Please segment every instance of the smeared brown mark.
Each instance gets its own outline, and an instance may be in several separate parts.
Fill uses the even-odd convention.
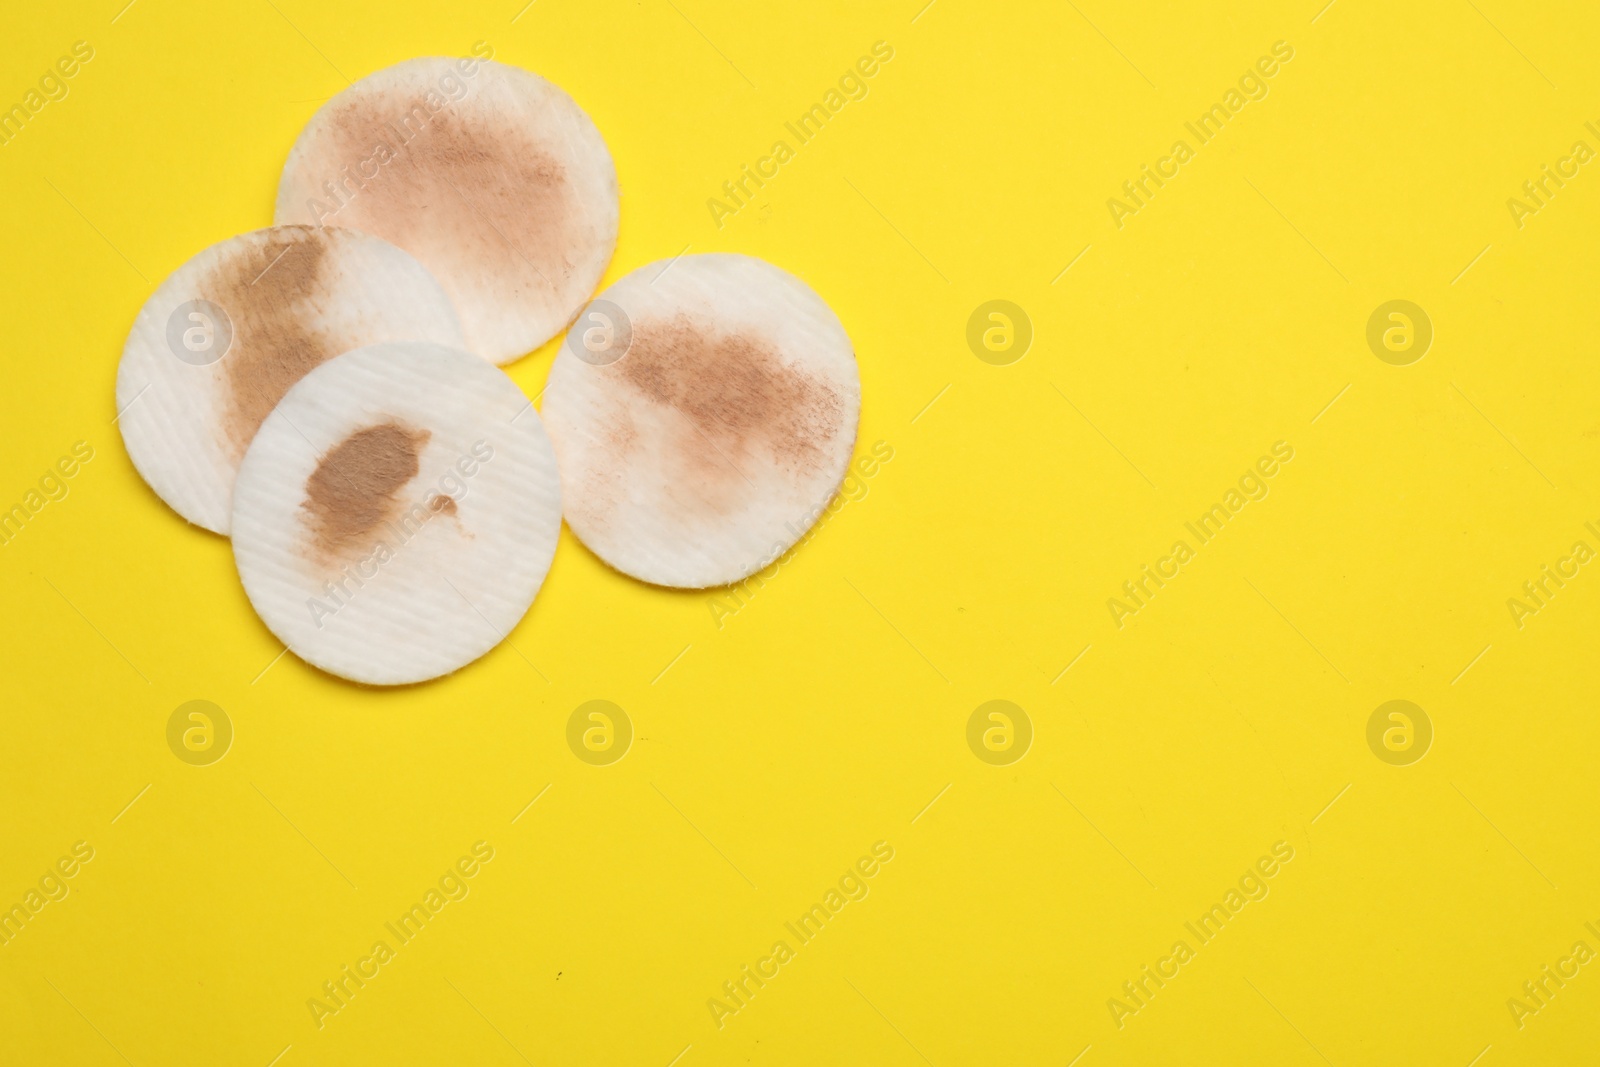
[[[423,92],[407,97],[390,92],[360,96],[337,107],[329,117],[331,157],[345,167],[340,174],[317,175],[335,185],[337,200],[323,187],[309,192],[332,212],[324,221],[379,234],[427,264],[447,263],[451,269],[434,271],[447,289],[482,289],[502,299],[526,301],[533,294],[549,299],[574,267],[567,253],[573,244],[574,200],[565,169],[519,126],[470,100],[452,102],[433,96],[443,106],[430,112]]]
[[[225,394],[222,417],[223,429],[235,460],[241,458],[263,421],[295,381],[338,352],[331,351],[329,339],[310,326],[317,312],[316,303],[322,295],[324,266],[330,247],[329,236],[310,227],[280,227],[258,248],[241,249],[222,261],[198,286],[200,296],[224,308],[232,321],[235,340],[220,366]]]
[[[458,517],[458,508],[454,499],[448,496],[439,496],[432,499],[430,506],[434,512],[447,514],[453,517]]]
[[[418,475],[420,451],[432,434],[390,421],[355,431],[328,451],[306,482],[306,498],[301,506],[309,515],[314,545],[324,557],[334,557],[355,550],[370,550],[373,532],[386,520],[394,518],[403,508],[400,491]],[[455,512],[454,501],[445,496],[448,506],[433,500],[431,510]]]
[[[635,322],[632,347],[610,370],[647,400],[677,412],[687,426],[670,447],[670,461],[691,476],[686,483],[700,504],[722,513],[735,506],[772,465],[794,477],[812,472],[826,461],[828,443],[839,433],[844,415],[844,402],[832,384],[786,362],[777,348],[765,339],[749,333],[724,333],[681,314],[672,320]],[[630,424],[613,434],[612,445],[622,454],[633,448],[634,433]]]

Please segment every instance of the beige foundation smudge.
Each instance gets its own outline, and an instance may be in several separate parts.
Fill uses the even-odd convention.
[[[391,420],[352,432],[326,453],[307,480],[302,508],[307,514],[311,531],[311,547],[323,562],[372,549],[378,527],[406,510],[402,490],[419,475],[421,451],[431,436],[429,431],[413,429]],[[447,495],[435,495],[429,502],[429,513],[457,514],[456,502]]]
[[[222,429],[235,460],[241,459],[260,426],[291,386],[333,355],[327,337],[312,325],[318,314],[318,301],[326,286],[324,266],[330,250],[330,238],[311,227],[285,227],[268,239],[262,248],[239,252],[223,260],[199,286],[201,296],[225,309],[234,323],[234,343],[220,366],[223,391]]]
[[[634,340],[627,354],[610,369],[645,400],[678,412],[687,425],[668,447],[670,463],[684,473],[680,502],[721,514],[733,509],[748,495],[750,484],[770,475],[762,467],[773,467],[794,477],[809,473],[826,461],[826,445],[841,431],[844,403],[832,385],[786,362],[776,346],[758,335],[741,332],[724,333],[681,314],[673,319],[634,324]],[[635,435],[629,425],[611,436],[611,446],[620,457],[632,450]]]
[[[565,168],[522,128],[498,116],[451,105],[431,116],[422,98],[387,93],[354,98],[330,115],[330,159],[352,163],[376,156],[377,174],[361,182],[348,202],[327,218],[329,222],[379,234],[431,266],[454,297],[465,282],[499,300],[554,299],[561,282],[571,273],[577,236],[571,226],[577,207]]]

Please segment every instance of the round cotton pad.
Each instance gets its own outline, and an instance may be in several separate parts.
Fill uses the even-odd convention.
[[[497,645],[527,612],[551,563],[560,529],[560,493],[556,462],[539,416],[506,374],[470,353],[431,344],[386,344],[359,349],[320,366],[293,387],[258,433],[238,472],[233,515],[233,547],[242,584],[262,620],[298,657],[335,675],[370,684],[406,684],[439,676],[469,663]]]
[[[290,226],[243,234],[207,249],[176,270],[144,304],[126,343],[118,372],[116,399],[120,429],[132,462],[155,492],[186,520],[226,535],[236,470],[257,429],[287,389],[313,367],[350,349],[384,341],[413,340],[462,345],[460,323],[443,289],[415,259],[383,240],[353,231]]]
[[[860,413],[860,385],[852,344],[831,309],[800,280],[759,259],[710,253],[641,268],[620,280],[580,315],[551,369],[542,408],[561,467],[567,522],[582,541],[615,569],[657,585],[698,588],[736,581],[770,564],[804,534],[836,494],[849,463]]]
[[[469,349],[497,363],[508,362],[539,346],[566,326],[597,286],[616,245],[619,207],[616,174],[608,149],[591,120],[562,90],[532,73],[490,61],[419,58],[379,71],[338,94],[313,116],[289,155],[280,184],[276,220],[356,228],[386,238],[416,256],[439,278],[460,311]]]

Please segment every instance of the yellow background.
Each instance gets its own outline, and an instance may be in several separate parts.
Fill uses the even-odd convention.
[[[9,1064],[673,1063],[1054,1064],[1560,1064],[1592,1061],[1600,1034],[1600,965],[1590,964],[1519,1030],[1505,1003],[1600,921],[1594,696],[1600,568],[1591,563],[1519,631],[1505,603],[1600,520],[1595,304],[1600,175],[1591,163],[1519,230],[1505,203],[1600,120],[1593,5],[1433,0],[1197,4],[900,2],[763,5],[714,0],[406,2],[105,0],[6,7],[0,100],[9,106],[80,38],[97,54],[0,155],[5,371],[0,503],[15,504],[78,439],[96,458],[3,550],[0,903],[15,902],[78,839],[96,855],[0,954],[0,1059]],[[860,448],[888,441],[895,458],[719,630],[706,595],[653,590],[610,572],[566,533],[546,586],[508,644],[449,679],[397,691],[362,690],[286,657],[242,596],[226,540],[187,527],[140,483],[112,423],[115,362],[138,308],[160,280],[205,245],[269,223],[281,163],[306,118],[351,79],[415,54],[465,55],[476,40],[567,88],[608,138],[623,189],[621,240],[609,278],[683,250],[755,253],[803,277],[834,306],[857,345],[865,402]],[[306,1004],[479,839],[496,849],[470,889],[320,1030]],[[1296,449],[1270,486],[1121,630],[1105,604],[1279,439]],[[705,1005],[879,839],[896,849],[871,886],[719,1031]],[[1296,51],[1269,88],[1119,230],[1105,203],[1281,39]],[[1280,839],[1296,850],[1271,887],[1119,1030],[1107,1003]],[[717,228],[705,203],[881,39],[895,56],[749,206]],[[1031,752],[1008,768],[980,763],[964,740],[972,709],[995,697],[1017,702],[1035,725]],[[565,746],[567,716],[596,697],[625,707],[637,738],[620,763],[588,767]],[[1366,347],[1367,316],[1396,297],[1426,308],[1437,336],[1420,363],[1390,367]],[[1437,732],[1421,763],[1389,767],[1366,747],[1367,717],[1387,699],[1416,701]],[[224,707],[237,734],[220,763],[189,767],[166,747],[167,717],[191,698]],[[1025,307],[1036,339],[1019,363],[991,367],[966,347],[967,316],[991,298]],[[531,397],[540,391],[554,345],[509,368]]]

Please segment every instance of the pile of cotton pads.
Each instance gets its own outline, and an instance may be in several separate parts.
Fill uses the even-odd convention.
[[[486,59],[420,58],[372,74],[332,99],[312,119],[292,149],[281,180],[274,227],[222,241],[177,269],[142,307],[122,354],[117,383],[118,420],[132,462],[153,490],[187,521],[231,537],[241,583],[264,623],[300,658],[330,673],[367,684],[402,685],[448,674],[493,649],[525,615],[550,569],[563,515],[578,538],[617,571],[656,585],[695,589],[737,581],[768,565],[799,540],[841,486],[855,442],[861,391],[852,344],[835,314],[806,284],[762,260],[730,254],[693,255],[639,268],[590,301],[615,251],[620,199],[611,154],[593,122],[564,91],[532,73]],[[499,367],[571,327],[549,373],[542,416]]]

